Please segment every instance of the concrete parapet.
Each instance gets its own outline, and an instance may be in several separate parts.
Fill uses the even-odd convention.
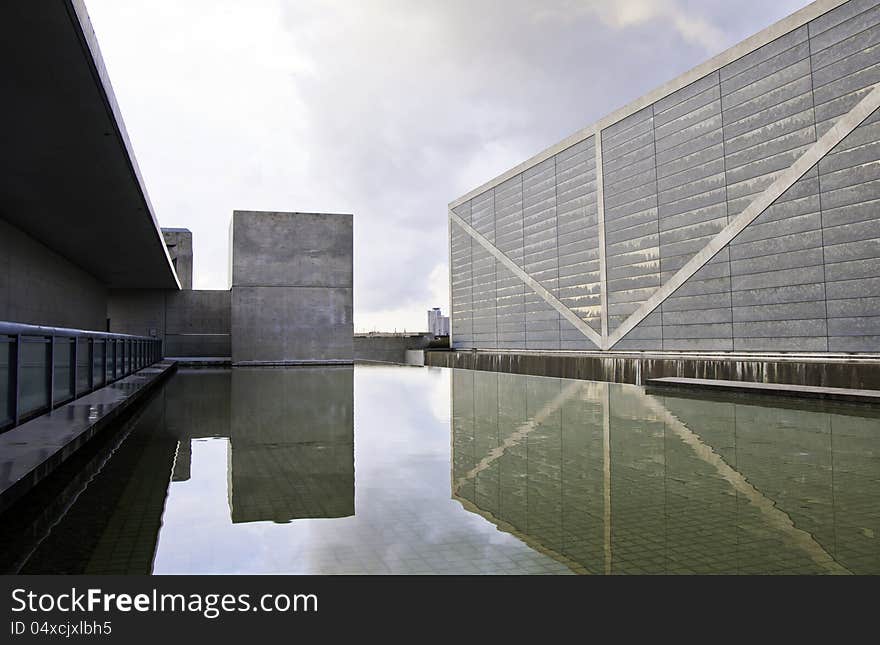
[[[821,354],[786,355],[782,354],[641,352],[521,352],[453,351],[426,351],[425,365],[432,366],[622,383],[641,385],[650,379],[667,377],[715,379],[808,386],[880,390],[880,354],[869,357]]]
[[[406,363],[406,350],[418,350],[426,348],[433,338],[431,334],[356,334],[353,339],[354,347],[354,360],[359,361],[373,361],[397,363]]]

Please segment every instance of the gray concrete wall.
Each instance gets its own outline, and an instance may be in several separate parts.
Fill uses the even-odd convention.
[[[110,332],[117,333],[151,336],[165,339],[165,290],[155,289],[110,289],[109,294],[106,317],[110,319]]]
[[[360,334],[353,337],[354,359],[362,361],[376,361],[398,363],[406,363],[406,349],[425,349],[433,338],[430,334],[420,334],[404,336],[395,336]]]
[[[15,227],[0,219],[0,320],[23,323],[94,330],[104,330],[106,326],[107,290],[97,279]]]
[[[155,335],[164,340],[164,355],[171,357],[227,357],[231,355],[230,338],[230,292],[205,290],[175,291],[140,289],[110,290],[107,312],[112,332],[142,335]]]
[[[166,318],[165,341],[165,355],[172,357],[231,357],[230,313],[231,299],[231,291],[219,290],[189,290],[191,291],[167,292],[165,298]]]
[[[352,295],[353,291],[352,236],[352,215],[338,214],[291,213],[234,211],[232,228],[232,285],[231,308],[232,358],[234,363],[248,362],[349,361],[353,359]]]
[[[642,306],[653,306],[652,296],[880,82],[880,1],[850,0],[751,50],[742,47],[736,58],[616,120],[600,122],[597,135],[585,137],[466,200],[454,202],[452,210],[598,333],[601,313],[606,316],[609,335]],[[617,350],[880,352],[880,183],[880,114],[875,113],[861,124],[611,348]],[[597,350],[597,346],[498,261],[454,220],[451,225],[452,341],[457,348]],[[601,312],[601,266],[605,267],[607,312]]]

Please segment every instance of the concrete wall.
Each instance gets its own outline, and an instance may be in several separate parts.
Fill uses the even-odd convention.
[[[106,326],[107,290],[97,279],[13,226],[0,219],[0,320],[14,322],[96,330],[104,330]]]
[[[140,289],[115,289],[110,291],[107,312],[112,332],[142,335],[155,335],[164,340],[164,355],[171,357],[227,357],[231,355],[230,338],[230,292],[205,290],[175,291]]]
[[[433,338],[431,334],[420,334],[403,336],[357,334],[353,338],[354,359],[362,361],[376,361],[398,363],[406,363],[406,349],[421,349],[426,348]]]
[[[232,229],[232,301],[231,305],[232,359],[234,363],[248,362],[351,361],[353,356],[352,294],[353,290],[352,246],[352,215],[234,211]]]
[[[110,331],[114,333],[153,336],[165,339],[165,290],[153,289],[111,289],[109,293],[106,317],[110,319]]]
[[[230,315],[231,292],[216,290],[189,290],[191,291],[166,292],[165,300],[166,312],[165,345],[165,355],[173,357],[227,357],[231,356]]]
[[[761,195],[880,82],[880,1],[852,0],[807,20],[796,16],[758,48],[748,43],[734,49],[729,61],[657,93],[626,114],[601,121],[590,134],[534,161],[483,191],[452,203],[452,211],[597,333],[602,333],[602,317],[608,320],[603,342],[643,306],[647,315],[613,344],[612,349],[657,350],[880,352],[880,186],[880,114],[872,114],[802,176],[787,189],[667,298],[654,298],[662,286]],[[453,218],[451,224],[452,341],[456,347],[595,350],[598,346],[498,260]]]

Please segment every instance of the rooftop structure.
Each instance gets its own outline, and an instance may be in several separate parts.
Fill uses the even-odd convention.
[[[452,341],[455,348],[518,350],[579,350],[873,352],[880,350],[880,216],[875,206],[880,196],[880,71],[876,55],[880,41],[880,4],[875,0],[819,0],[559,143],[449,204]]]

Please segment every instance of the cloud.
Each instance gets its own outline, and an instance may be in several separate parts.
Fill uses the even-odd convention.
[[[86,0],[138,159],[161,225],[191,227],[195,246],[195,285],[199,288],[225,288],[228,224],[233,209],[341,211],[355,214],[355,328],[423,329],[426,309],[449,305],[446,293],[447,232],[446,203],[794,10],[802,3],[705,0],[533,1],[395,0],[302,0],[150,2],[143,0]]]

